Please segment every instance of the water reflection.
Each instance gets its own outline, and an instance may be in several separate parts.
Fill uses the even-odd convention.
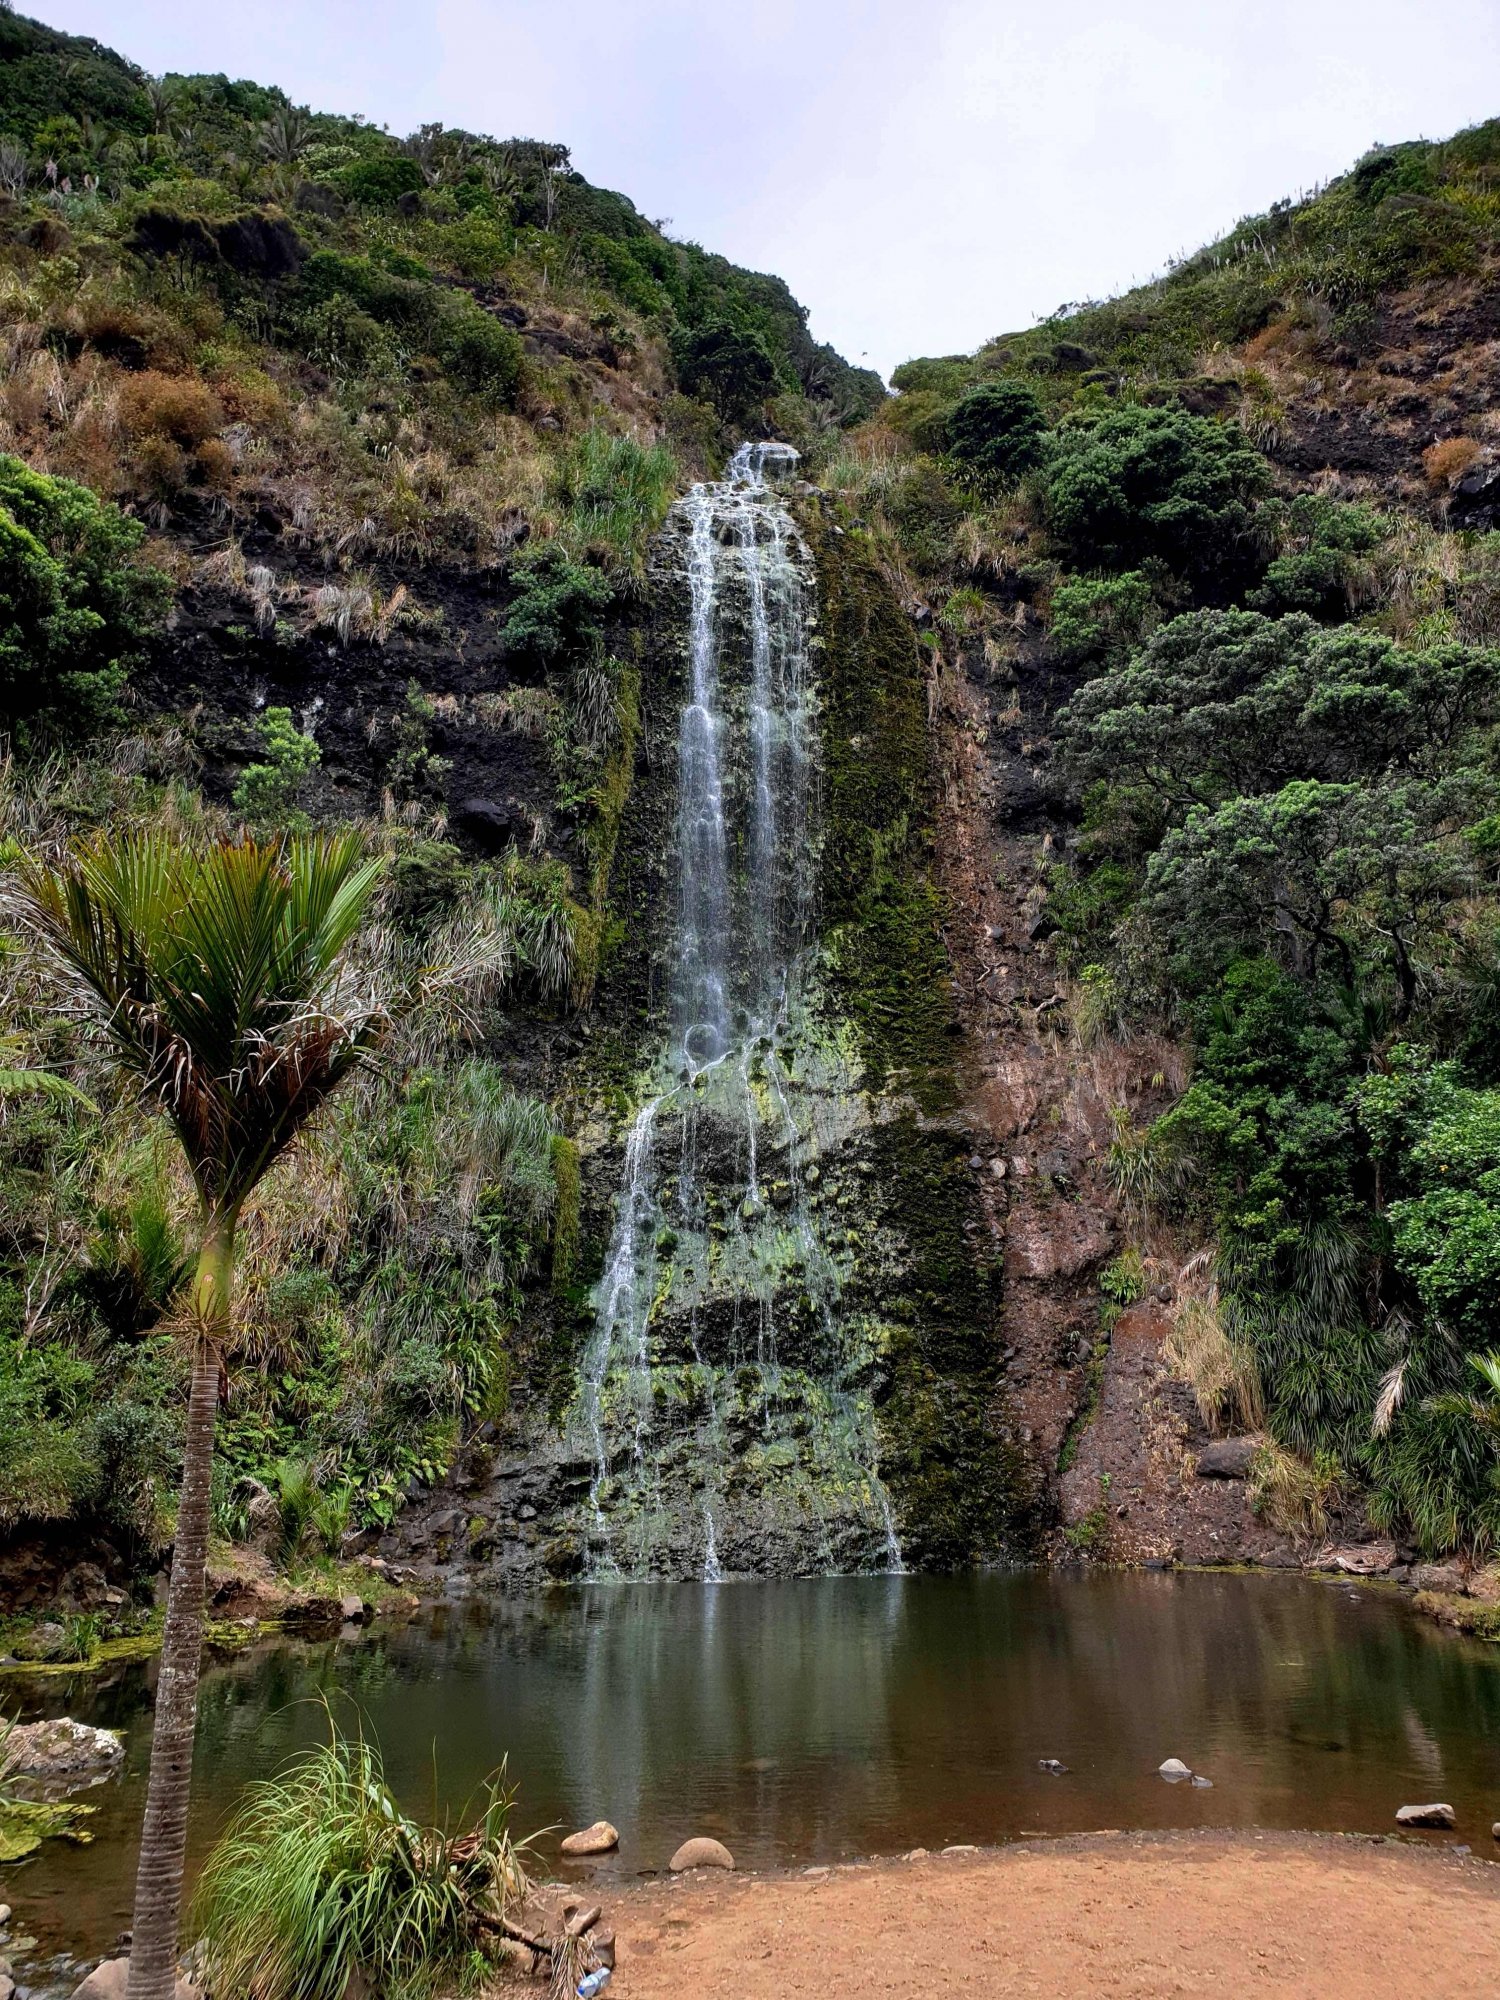
[[[326,1647],[278,1643],[215,1671],[205,1681],[197,1754],[195,1851],[200,1853],[241,1786],[320,1733],[319,1697],[358,1706],[379,1738],[397,1791],[418,1810],[457,1808],[506,1752],[521,1788],[523,1824],[572,1827],[606,1815],[623,1831],[617,1872],[658,1868],[688,1832],[718,1834],[749,1867],[1093,1827],[1220,1825],[1389,1831],[1396,1806],[1418,1796],[1452,1799],[1463,1839],[1485,1834],[1500,1805],[1500,1653],[1434,1629],[1393,1597],[1295,1578],[1099,1574],[927,1578],[884,1576],[725,1585],[635,1584],[444,1609],[417,1624]],[[11,1873],[4,1893],[44,1935],[102,1949],[126,1920],[149,1734],[145,1672],[136,1668],[90,1698],[53,1690],[50,1706],[129,1730],[126,1777],[100,1794],[99,1840],[87,1851],[50,1845],[39,1860]],[[1212,1791],[1164,1785],[1154,1770],[1170,1754],[1212,1777]],[[1062,1759],[1065,1779],[1038,1770],[1041,1758]]]

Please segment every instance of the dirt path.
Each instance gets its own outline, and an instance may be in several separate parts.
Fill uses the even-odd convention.
[[[1500,1987],[1500,1866],[1443,1852],[1331,1836],[1106,1835],[911,1860],[849,1865],[804,1876],[699,1876],[641,1886],[608,1901],[608,1919],[620,1936],[614,2000],[784,2000],[838,1994],[873,2000],[941,2000],[948,1995],[1031,1996],[1047,2000],[1159,2000],[1159,1996],[1316,1996],[1316,2000],[1382,2000],[1412,1994],[1491,2000]]]

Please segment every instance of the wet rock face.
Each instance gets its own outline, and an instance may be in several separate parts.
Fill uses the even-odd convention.
[[[718,785],[725,832],[722,880],[695,904],[675,871],[686,842],[712,874],[716,844],[683,817],[683,697],[693,670],[688,527],[671,524],[655,554],[643,699],[654,762],[637,777],[616,863],[625,933],[594,1013],[594,1045],[611,1047],[607,1099],[578,1120],[582,1224],[577,1284],[557,1312],[559,1360],[550,1407],[520,1406],[467,1449],[443,1492],[413,1494],[381,1551],[478,1588],[572,1580],[592,1574],[797,1574],[891,1566],[960,1567],[1026,1547],[1015,1504],[1021,1445],[996,1424],[998,1262],[979,1226],[971,1138],[956,1110],[954,1012],[930,860],[931,771],[923,669],[908,620],[868,554],[831,531],[819,506],[800,507],[795,530],[720,522],[707,558],[718,564]],[[607,1341],[600,1316],[632,1183],[641,1196]],[[790,564],[805,621],[794,672],[773,572]],[[756,675],[801,677],[801,694],[757,717]],[[769,780],[775,843],[756,822],[762,776]],[[757,642],[756,561],[770,645]],[[636,1107],[655,1100],[648,1132],[634,1132]],[[789,752],[801,727],[805,771]]]

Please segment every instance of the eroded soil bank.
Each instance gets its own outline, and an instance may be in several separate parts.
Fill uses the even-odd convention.
[[[1420,1991],[1453,2000],[1492,1995],[1500,1982],[1500,1867],[1411,1845],[1327,1836],[1202,1834],[1101,1834],[1040,1844],[844,1866],[797,1876],[708,1876],[652,1882],[613,1900],[607,1916],[619,1935],[619,1964],[612,1990],[622,2000],[779,2000],[837,1992],[904,2000],[976,1993],[1068,2000],[1084,1995],[1133,2000],[1183,1994],[1318,1996],[1316,2000],[1369,2000]]]

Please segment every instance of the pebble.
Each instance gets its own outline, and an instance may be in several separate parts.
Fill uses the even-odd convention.
[[[973,1854],[979,1851],[978,1846],[974,1844],[957,1843],[945,1846],[941,1851],[944,1855]]]
[[[1213,1789],[1213,1781],[1205,1776],[1194,1773],[1191,1781],[1194,1788]]]
[[[12,1915],[12,1907],[8,1904],[0,1903],[0,1926],[8,1924]]]
[[[903,1858],[907,1861],[912,1862],[928,1858],[929,1850],[923,1847],[918,1847],[906,1852]],[[1500,1838],[1500,1825],[1497,1825],[1497,1838]]]
[[[1492,1824],[1492,1836],[1496,1841],[1500,1841],[1500,1821],[1497,1821]]]

